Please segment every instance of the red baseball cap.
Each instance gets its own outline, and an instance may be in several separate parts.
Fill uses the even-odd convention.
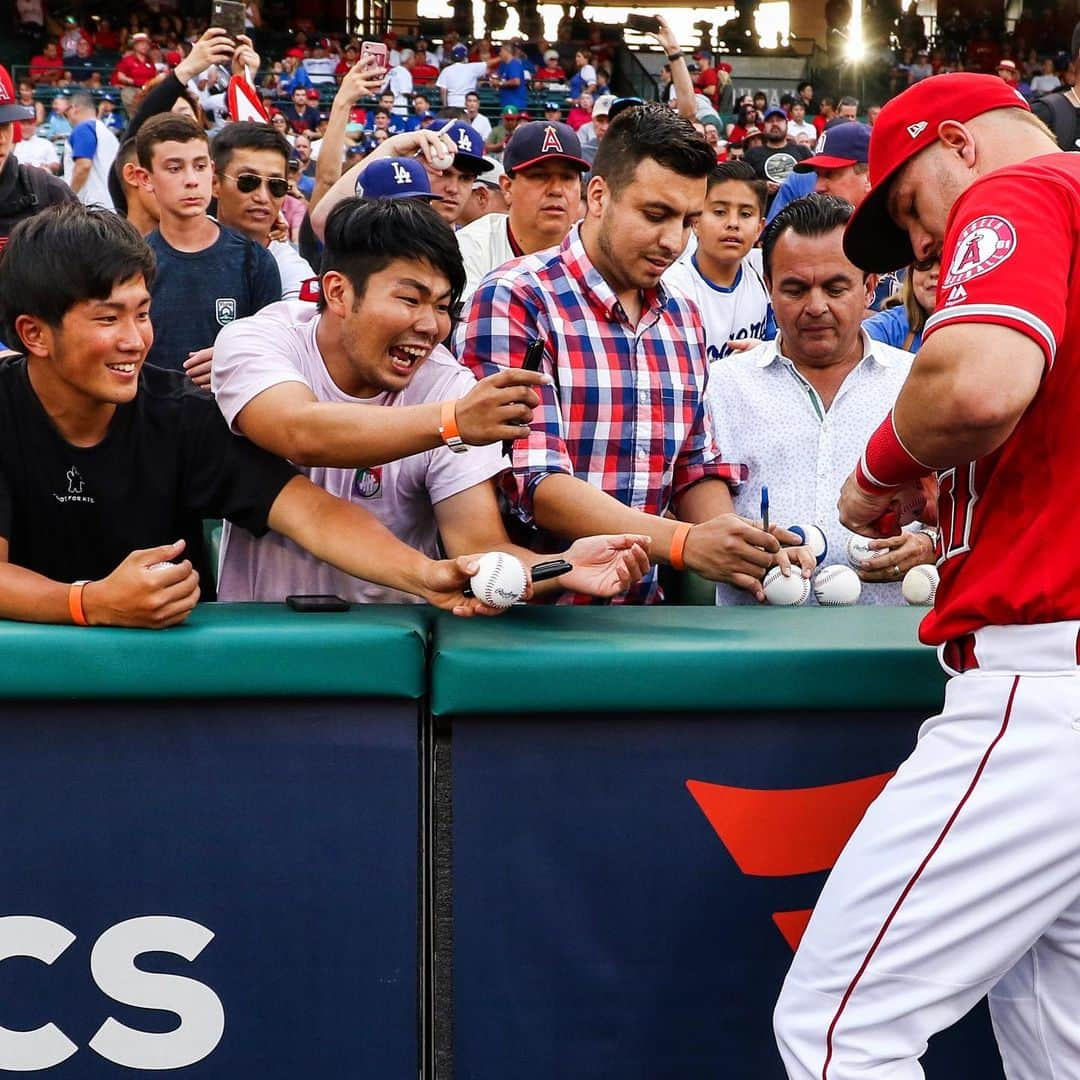
[[[35,111],[33,107],[18,105],[15,91],[10,74],[6,68],[0,65],[0,124],[16,121],[27,121],[35,119]]]
[[[848,222],[843,243],[846,256],[863,270],[877,273],[895,270],[913,261],[914,256],[907,233],[895,224],[887,211],[887,200],[892,182],[903,166],[918,154],[937,142],[939,125],[948,120],[966,122],[984,113],[1003,108],[1019,108],[1030,111],[1030,106],[1019,92],[997,76],[971,73],[952,73],[924,79],[910,87],[883,107],[872,129],[869,150],[869,171],[871,189]]]

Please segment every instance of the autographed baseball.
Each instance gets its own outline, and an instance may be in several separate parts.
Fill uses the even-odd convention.
[[[883,554],[884,550],[870,548],[871,539],[854,533],[848,541],[847,550],[847,557],[849,564],[857,569],[861,569],[873,559]]]
[[[815,525],[790,525],[787,530],[800,537],[804,545],[809,547],[816,560],[819,567],[827,555],[828,545],[826,537],[822,529]]]
[[[810,581],[803,577],[799,568],[793,567],[790,576],[785,577],[779,567],[774,567],[766,575],[763,581],[763,586],[767,603],[774,606],[800,606],[805,604],[810,594]]]
[[[473,594],[490,607],[507,608],[522,599],[527,589],[527,578],[524,566],[516,557],[503,552],[490,552],[480,558],[478,571],[472,576],[470,584]]]
[[[905,599],[911,606],[933,606],[939,581],[939,573],[935,566],[928,564],[920,564],[911,568],[904,577],[902,585],[902,591]]]
[[[857,603],[861,594],[861,581],[853,569],[842,565],[831,565],[819,571],[813,579],[813,591],[819,604],[825,606],[849,606]]]
[[[439,152],[434,155],[430,161],[431,168],[440,171],[444,171],[450,168],[454,165],[454,155],[448,152]]]

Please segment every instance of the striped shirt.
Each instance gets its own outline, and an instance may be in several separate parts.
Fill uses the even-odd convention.
[[[521,362],[528,342],[537,337],[545,341],[543,369],[554,377],[555,386],[538,388],[542,405],[535,411],[530,438],[515,442],[511,470],[504,475],[504,490],[519,521],[532,525],[532,498],[538,483],[553,473],[567,473],[594,485],[626,505],[649,514],[664,515],[680,493],[707,477],[738,483],[742,468],[721,462],[703,401],[708,367],[700,313],[690,300],[666,294],[661,286],[644,292],[641,319],[633,326],[614,291],[591,262],[575,226],[561,246],[509,262],[486,276],[469,304],[455,333],[455,352],[480,378]],[[659,597],[654,570],[628,598],[632,602],[649,602]],[[534,532],[530,543],[541,550],[549,544]]]

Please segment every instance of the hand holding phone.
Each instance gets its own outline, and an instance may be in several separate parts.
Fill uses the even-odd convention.
[[[527,345],[522,365],[523,370],[537,372],[541,370],[544,347],[544,341],[540,339],[531,339]],[[503,456],[511,455],[513,440],[504,440],[502,447]]]
[[[661,27],[659,20],[653,16],[647,16],[634,13],[629,13],[626,20],[628,28],[642,33],[659,34]]]
[[[376,61],[379,72],[385,74],[389,67],[388,48],[385,43],[369,41],[363,41],[361,45],[360,60],[361,64],[370,57]]]
[[[244,34],[245,28],[245,5],[243,0],[212,0],[210,25],[224,28],[228,36],[235,42],[240,35]]]

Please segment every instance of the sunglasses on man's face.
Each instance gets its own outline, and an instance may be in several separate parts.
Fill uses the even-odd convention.
[[[940,255],[935,255],[925,259],[916,261],[912,264],[914,270],[924,273],[928,272],[940,263]]]
[[[253,193],[264,181],[272,198],[282,198],[287,194],[289,186],[288,180],[278,177],[265,178],[257,174],[251,173],[244,173],[237,176],[221,173],[227,178],[233,180],[239,192],[246,194]]]

